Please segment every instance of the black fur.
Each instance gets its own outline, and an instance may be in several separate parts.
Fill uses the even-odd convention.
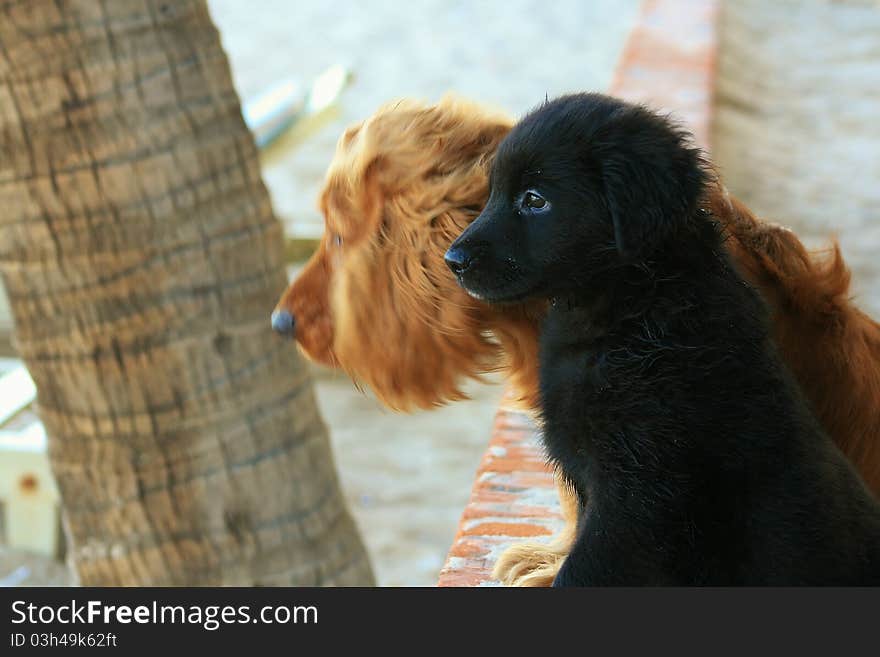
[[[651,111],[600,95],[573,95],[549,102],[525,117],[502,143],[492,169],[490,199],[482,214],[449,249],[450,264],[467,291],[488,301],[511,302],[538,296],[552,301],[541,335],[541,383],[544,441],[550,457],[578,491],[583,507],[577,539],[555,582],[561,585],[880,585],[880,506],[817,423],[770,341],[768,311],[757,292],[736,272],[725,250],[719,225],[699,205],[710,174],[688,135]]]

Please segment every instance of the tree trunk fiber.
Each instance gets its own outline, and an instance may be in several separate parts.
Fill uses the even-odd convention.
[[[326,430],[315,404],[308,371],[292,345],[271,335],[267,316],[285,285],[282,232],[261,179],[255,143],[244,125],[224,52],[203,0],[11,0],[0,3],[0,266],[15,318],[17,347],[38,387],[38,410],[48,432],[50,458],[62,498],[70,558],[82,585],[370,585],[373,581],[367,556],[340,490]]]

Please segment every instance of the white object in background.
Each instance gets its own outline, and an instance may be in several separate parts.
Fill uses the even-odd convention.
[[[24,408],[32,403],[36,396],[36,389],[34,383],[25,367],[19,365],[0,377],[0,426]]]
[[[21,431],[0,431],[0,499],[4,513],[5,540],[10,547],[35,551],[53,557],[57,554],[60,540],[58,495],[46,452],[46,437],[42,424],[36,420]],[[37,390],[26,368],[18,364],[0,378],[0,426],[34,401]]]
[[[242,111],[245,122],[253,134],[257,147],[262,149],[273,141],[292,124],[296,116],[300,114],[304,105],[304,97],[299,84],[294,80],[290,79],[281,82],[268,89],[252,100],[245,103]]]
[[[6,543],[9,547],[33,551],[52,557],[58,556],[60,544],[59,496],[47,457],[45,432],[40,422],[34,422],[21,432],[0,431],[0,500],[3,504]]]
[[[304,91],[299,83],[292,79],[283,80],[244,104],[242,111],[245,122],[254,135],[258,148],[265,148],[296,123],[325,109],[334,102],[351,79],[350,71],[344,66],[336,65],[321,73],[313,82],[309,89]]]

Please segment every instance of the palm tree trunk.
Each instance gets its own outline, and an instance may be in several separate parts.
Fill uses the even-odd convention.
[[[0,3],[0,265],[15,320],[17,347],[37,385],[39,411],[49,436],[50,458],[60,491],[71,560],[83,585],[369,585],[373,580],[366,553],[340,491],[326,431],[315,404],[307,368],[288,342],[273,337],[267,317],[286,282],[281,229],[261,179],[254,141],[244,124],[225,55],[203,0],[5,0]]]

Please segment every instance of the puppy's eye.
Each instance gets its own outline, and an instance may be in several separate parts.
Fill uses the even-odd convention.
[[[547,201],[537,193],[533,191],[527,191],[522,195],[521,205],[525,208],[536,210],[540,210],[547,207]]]
[[[331,241],[332,239],[332,244],[336,247],[341,247],[343,242],[341,235],[335,232],[332,236]]]

